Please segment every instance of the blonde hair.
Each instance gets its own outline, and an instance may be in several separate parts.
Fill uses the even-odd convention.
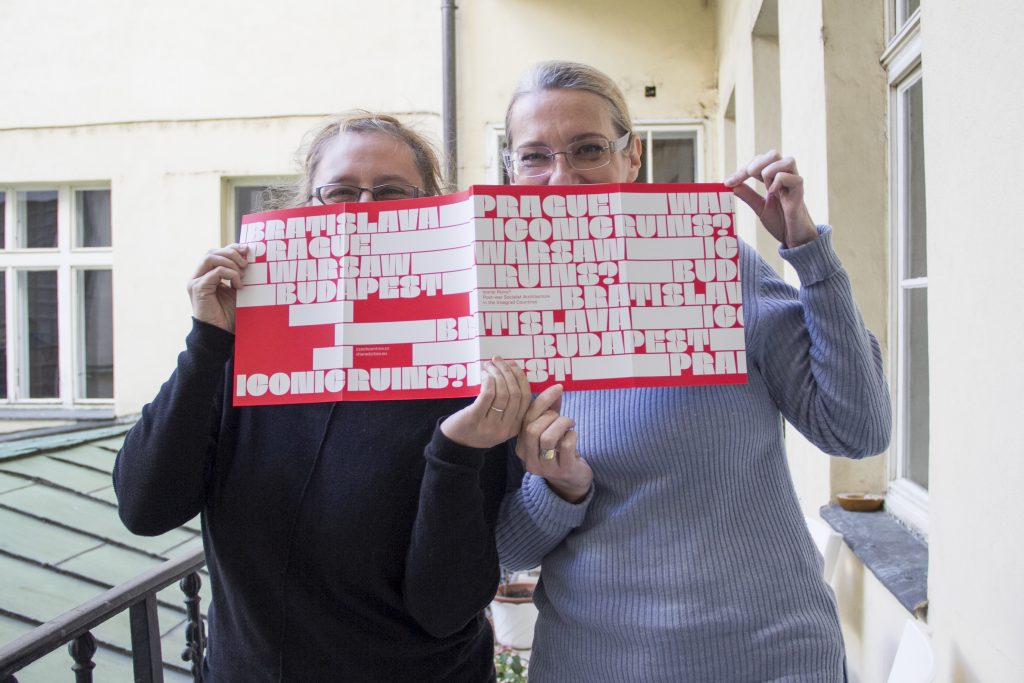
[[[431,196],[441,194],[442,188],[438,159],[433,146],[421,135],[391,116],[358,110],[342,114],[337,118],[307,133],[308,142],[304,143],[297,154],[297,160],[301,169],[301,175],[294,183],[269,187],[262,201],[262,210],[289,208],[306,205],[313,196],[313,179],[324,152],[327,143],[342,133],[383,133],[405,143],[413,153],[417,169],[422,177],[424,195]]]
[[[524,96],[546,90],[564,89],[590,92],[605,100],[613,124],[620,135],[633,132],[629,110],[624,96],[619,88],[611,78],[594,67],[579,63],[563,61],[546,61],[534,65],[522,76],[513,93],[506,111],[505,126],[507,145],[512,147],[513,133],[511,123],[513,109],[517,101]]]

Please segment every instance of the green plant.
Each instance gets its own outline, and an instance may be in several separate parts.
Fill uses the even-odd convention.
[[[497,674],[496,680],[500,683],[527,683],[527,664],[515,650],[502,647],[495,654],[495,667]]]

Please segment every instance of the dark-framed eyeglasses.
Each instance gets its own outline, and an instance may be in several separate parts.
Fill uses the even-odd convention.
[[[364,192],[370,193],[373,201],[384,201],[416,198],[424,195],[424,190],[413,185],[404,183],[391,183],[379,185],[369,188],[337,183],[331,183],[314,188],[314,195],[321,204],[333,204],[351,202],[359,202]]]
[[[565,151],[557,152],[546,146],[524,146],[513,150],[507,149],[503,151],[504,162],[508,173],[523,177],[538,177],[550,174],[554,168],[556,155],[564,155],[570,167],[580,171],[592,170],[606,166],[610,163],[613,154],[624,150],[632,135],[628,132],[613,141],[601,136],[590,137],[572,142]]]

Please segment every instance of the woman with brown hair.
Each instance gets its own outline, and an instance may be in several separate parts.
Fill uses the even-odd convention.
[[[114,476],[120,514],[128,528],[139,534],[158,535],[200,514],[213,596],[209,611],[209,644],[203,673],[206,681],[486,681],[494,678],[492,632],[482,612],[495,593],[499,575],[493,532],[506,478],[506,440],[517,433],[530,400],[529,386],[520,368],[497,359],[486,365],[478,398],[324,403],[235,408],[231,404],[235,298],[246,264],[246,247],[235,244],[207,253],[188,284],[194,321],[176,369],[128,435],[116,462]],[[394,199],[436,194],[440,188],[436,156],[420,136],[392,117],[354,113],[315,131],[299,182],[277,200],[278,206]],[[454,516],[461,519],[457,529],[447,522]]]

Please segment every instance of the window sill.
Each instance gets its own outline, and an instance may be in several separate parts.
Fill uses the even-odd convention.
[[[835,505],[820,508],[821,517],[839,533],[852,551],[863,563],[908,611],[918,617],[923,617],[927,609],[928,545],[889,514],[883,511],[870,513],[846,511]]]

